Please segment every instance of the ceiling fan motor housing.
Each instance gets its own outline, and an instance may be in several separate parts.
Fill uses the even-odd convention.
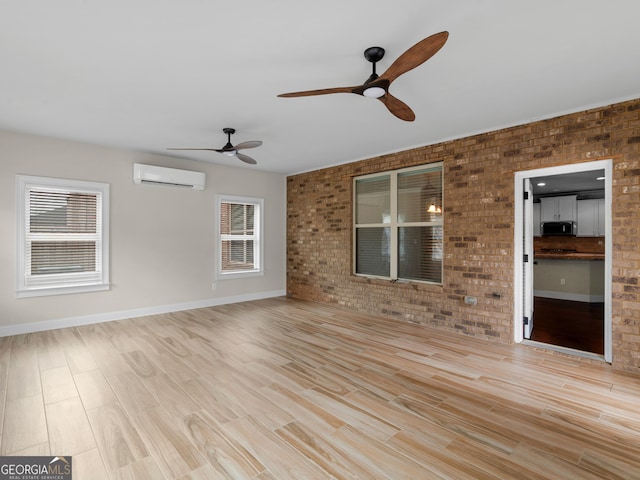
[[[375,63],[381,60],[384,56],[385,52],[384,48],[375,46],[374,47],[370,47],[365,50],[364,53],[365,58],[370,62]]]

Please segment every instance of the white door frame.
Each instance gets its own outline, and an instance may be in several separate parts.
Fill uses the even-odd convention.
[[[523,199],[523,220],[521,223],[523,227],[523,235],[520,240],[523,246],[523,256],[527,257],[526,263],[521,256],[522,267],[521,274],[523,281],[523,313],[521,318],[527,318],[527,322],[523,325],[523,333],[524,339],[530,339],[533,328],[533,304],[534,300],[533,275],[534,254],[533,215],[533,192],[532,183],[530,178],[525,178],[522,183],[524,192],[528,197]]]
[[[514,341],[519,344],[524,340],[522,324],[524,306],[523,289],[523,238],[524,234],[523,211],[524,179],[552,175],[558,175],[578,172],[605,169],[605,243],[604,288],[605,292],[604,311],[604,360],[612,363],[612,313],[611,309],[612,297],[612,224],[611,208],[612,200],[612,183],[613,161],[609,159],[590,162],[516,172],[514,182],[514,255],[513,259],[514,269]]]

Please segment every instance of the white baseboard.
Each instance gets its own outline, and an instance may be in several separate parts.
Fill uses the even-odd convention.
[[[0,326],[0,337],[10,336],[28,333],[80,326],[124,319],[203,308],[255,300],[285,296],[287,291],[280,291],[261,292],[253,294],[240,295],[230,297],[216,298],[184,303],[147,307],[123,311],[111,312],[88,315],[6,326]]]
[[[539,297],[555,299],[576,301],[580,302],[593,303],[604,303],[604,295],[600,295],[580,294],[563,292],[534,290],[534,296]]]

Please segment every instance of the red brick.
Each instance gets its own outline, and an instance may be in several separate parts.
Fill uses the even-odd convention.
[[[348,308],[481,338],[508,343],[513,339],[513,264],[514,172],[610,158],[614,162],[612,210],[613,238],[613,285],[612,314],[614,347],[613,364],[615,368],[640,372],[640,310],[638,303],[640,196],[640,103],[640,99],[610,106],[405,151],[288,177],[288,248],[287,289],[290,296],[317,302],[335,304]],[[444,260],[442,285],[400,284],[357,277],[352,274],[352,184],[354,176],[440,161],[444,162]],[[473,295],[479,300],[476,306],[464,305],[463,295]]]

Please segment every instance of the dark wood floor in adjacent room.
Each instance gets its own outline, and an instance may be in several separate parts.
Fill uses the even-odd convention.
[[[530,339],[540,342],[598,354],[604,354],[604,303],[591,303],[535,297],[534,302],[534,328]]]

